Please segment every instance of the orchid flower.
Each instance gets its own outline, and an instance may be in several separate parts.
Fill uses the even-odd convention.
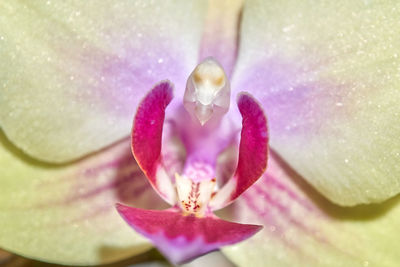
[[[397,266],[400,261],[397,229],[400,225],[400,163],[400,104],[399,14],[400,4],[395,1],[331,1],[293,0],[273,1],[250,0],[243,4],[239,1],[190,1],[71,1],[65,2],[39,1],[2,1],[0,5],[0,124],[2,128],[0,158],[0,248],[43,261],[70,264],[97,264],[111,262],[144,252],[154,245],[173,262],[181,262],[218,248],[237,266]],[[221,215],[223,221],[212,212],[229,204]],[[268,140],[271,146],[267,157]],[[160,218],[169,223],[162,225]]]

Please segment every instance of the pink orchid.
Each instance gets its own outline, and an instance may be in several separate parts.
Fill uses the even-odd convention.
[[[241,95],[237,103],[243,119],[238,159],[237,163],[229,157],[217,164],[217,156],[230,146],[236,147],[235,140],[236,131],[226,131],[232,128],[221,122],[223,114],[216,112],[219,104],[229,101],[230,95],[223,91],[230,90],[224,74],[214,60],[208,59],[196,68],[189,80],[185,95],[189,94],[190,84],[195,87],[193,99],[195,106],[189,104],[187,113],[179,111],[171,122],[174,133],[167,142],[172,144],[173,138],[179,142],[171,149],[165,149],[163,154],[161,143],[165,113],[165,109],[172,99],[172,86],[167,82],[160,83],[150,92],[139,106],[132,131],[132,150],[137,162],[153,187],[164,199],[174,207],[163,211],[138,209],[121,205],[117,206],[118,211],[133,228],[148,238],[174,263],[181,263],[229,244],[234,244],[247,238],[259,231],[262,227],[254,225],[245,225],[224,221],[215,216],[212,211],[223,208],[237,198],[257,180],[264,172],[267,164],[268,142],[267,124],[266,119],[259,105],[248,95]],[[237,165],[235,173],[216,173],[217,165],[226,170]],[[201,100],[209,101],[210,116],[206,116],[207,123],[203,120],[206,108]],[[184,147],[187,155],[185,161],[179,159],[180,147]],[[207,95],[199,101],[198,96],[208,89],[216,93]],[[230,179],[216,191],[216,176],[222,182]],[[193,112],[193,118],[189,116],[188,112]],[[174,173],[175,179],[170,178]],[[217,77],[212,76],[217,73]]]
[[[400,159],[399,50],[399,4],[395,1],[255,1],[209,1],[160,1],[119,1],[26,2],[5,1],[0,4],[0,124],[2,128],[0,158],[0,247],[9,251],[45,261],[69,264],[95,264],[111,262],[144,252],[154,245],[173,262],[182,262],[219,248],[237,266],[396,266],[400,260],[397,230],[399,224]],[[233,202],[222,217],[227,221],[218,218],[213,212]],[[167,207],[150,187],[172,206]],[[128,138],[134,117],[132,140]],[[267,159],[268,135],[271,148]]]

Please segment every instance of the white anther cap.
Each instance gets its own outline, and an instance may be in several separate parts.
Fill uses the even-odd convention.
[[[194,117],[198,119],[201,125],[203,125],[213,116],[223,116],[228,111],[230,103],[230,84],[222,67],[214,58],[207,58],[197,66],[188,78],[184,98],[184,105],[186,110]]]

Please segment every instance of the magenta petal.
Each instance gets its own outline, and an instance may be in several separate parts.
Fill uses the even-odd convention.
[[[132,132],[132,151],[135,158],[140,167],[147,177],[153,187],[165,200],[171,204],[174,204],[174,192],[175,192],[170,179],[164,169],[161,156],[161,149],[162,133],[165,115],[165,110],[167,106],[171,101],[173,96],[172,90],[172,86],[167,80],[158,84],[151,90],[140,104],[137,111],[134,122]]]
[[[254,98],[247,94],[240,94],[238,101],[238,107],[243,119],[242,120],[242,127],[240,144],[239,149],[239,154],[238,165],[234,175],[228,182],[216,195],[210,204],[213,209],[218,209],[227,205],[239,196],[261,177],[267,167],[268,155],[268,133],[267,120],[261,107]]]
[[[225,245],[233,244],[244,240],[250,237],[263,228],[262,226],[242,224],[235,223],[222,220],[213,215],[205,217],[199,218],[192,215],[187,216],[183,216],[180,211],[174,209],[162,210],[148,210],[135,208],[117,204],[117,210],[129,225],[141,234],[150,239],[159,250],[173,263],[181,263],[217,249]]]
[[[243,118],[240,144],[239,151],[239,160],[235,176],[237,180],[237,186],[232,198],[233,199],[237,197],[261,177],[267,167],[268,153],[268,135],[267,120],[261,107],[252,97],[246,94],[243,94],[239,96],[238,105],[240,112]]]

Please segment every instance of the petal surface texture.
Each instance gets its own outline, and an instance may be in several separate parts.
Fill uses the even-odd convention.
[[[52,162],[62,162],[72,160],[101,148],[129,134],[132,118],[138,103],[145,94],[156,82],[167,78],[172,80],[183,93],[186,79],[197,62],[204,18],[205,1],[118,1],[70,1],[66,3],[46,1],[31,3],[16,1],[2,1],[0,5],[0,43],[1,47],[0,52],[0,124],[9,139],[25,152],[40,159]]]
[[[236,61],[238,44],[238,38],[239,30],[238,26],[241,18],[240,13],[243,7],[244,0],[220,0],[218,1],[208,0],[209,5],[208,6],[205,26],[200,49],[200,61],[211,56],[215,58],[220,62],[228,76],[230,77]]]
[[[234,175],[222,189],[218,192],[213,200],[210,204],[213,210],[214,209],[222,208],[230,203],[238,197],[254,183],[259,179],[264,172],[267,166],[268,154],[268,135],[267,120],[261,107],[249,94],[240,94],[238,101],[238,107],[242,117],[242,126],[239,150],[238,164]]]
[[[239,57],[232,84],[233,90],[248,90],[261,102],[269,119],[271,146],[304,177],[323,194],[335,203],[349,205],[382,201],[400,192],[400,104],[400,48],[398,44],[400,40],[400,3],[396,1],[318,1],[306,0],[262,1],[252,0],[247,3],[243,16]]]
[[[175,199],[175,189],[172,184],[171,179],[164,167],[161,155],[162,136],[165,113],[165,109],[172,99],[172,85],[168,82],[161,82],[152,89],[146,96],[139,106],[136,114],[132,131],[132,151],[140,167],[146,175],[154,189],[169,203],[173,206]]]
[[[200,218],[193,216],[183,216],[179,210],[147,210],[130,207],[118,204],[117,208],[119,212],[129,225],[131,225],[134,229],[154,242],[154,244],[172,263],[181,263],[206,253],[217,249],[222,246],[239,242],[250,237],[260,230],[262,226],[239,224],[222,220],[215,216],[208,216]]]
[[[223,252],[238,266],[245,266],[260,267],[269,266],[284,267],[289,266],[332,267],[375,266],[396,267],[400,261],[398,234],[400,222],[400,198],[396,197],[381,204],[373,204],[356,207],[341,207],[331,203],[308,184],[298,175],[272,153],[270,153],[269,165],[266,173],[263,177],[232,204],[231,209],[234,219],[242,223],[261,224],[265,227],[255,236],[234,246],[223,248]]]
[[[72,265],[91,265],[112,262],[141,253],[151,248],[151,244],[126,225],[115,210],[114,203],[119,202],[136,205],[145,208],[165,208],[164,203],[157,195],[148,183],[134,160],[130,150],[130,140],[125,140],[107,149],[93,155],[72,165],[58,166],[37,162],[24,155],[1,135],[0,144],[0,164],[1,168],[0,187],[0,248],[31,258],[54,263]]]

